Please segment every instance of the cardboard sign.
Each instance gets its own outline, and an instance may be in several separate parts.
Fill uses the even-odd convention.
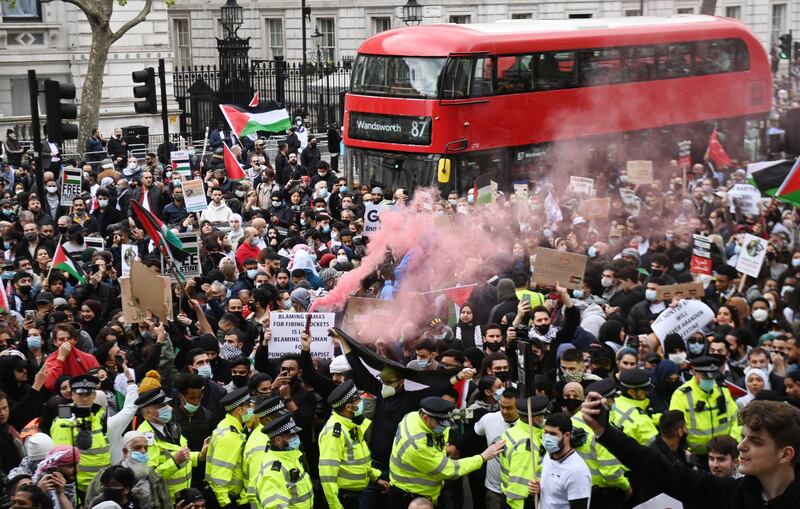
[[[588,257],[584,255],[559,251],[541,247],[536,250],[536,259],[533,271],[532,280],[542,286],[555,286],[557,282],[562,286],[569,289],[578,289],[583,281]]]
[[[700,300],[683,300],[673,307],[668,308],[659,314],[655,321],[650,325],[653,331],[661,341],[663,347],[663,342],[667,335],[673,332],[679,334],[682,338],[686,338],[695,332],[699,331],[713,320],[715,315],[711,308]]]
[[[752,277],[756,278],[758,277],[766,255],[768,242],[767,240],[750,234],[745,234],[744,242],[739,254],[736,266],[737,271]]]
[[[61,194],[61,206],[67,207],[71,207],[73,199],[81,195],[82,179],[83,172],[81,168],[69,167],[65,167],[63,170]]]
[[[588,199],[584,201],[581,207],[581,214],[586,220],[600,219],[608,217],[611,202],[611,198],[595,198],[591,199]]]
[[[198,179],[186,180],[182,182],[183,196],[187,212],[192,213],[205,211],[208,204],[202,179]]]
[[[620,196],[623,202],[624,207],[626,211],[633,217],[638,217],[641,211],[642,203],[638,196],[631,190],[623,187],[620,191]]]
[[[169,278],[158,275],[149,268],[139,261],[134,259],[131,264],[131,275],[129,279],[130,289],[130,295],[127,301],[123,293],[123,307],[136,307],[142,316],[149,310],[154,314],[158,314],[161,320],[172,319],[172,296]]]
[[[743,214],[756,215],[760,214],[760,209],[761,193],[756,187],[748,184],[736,184],[727,192],[730,203],[730,212],[734,214],[737,204]]]
[[[100,237],[86,236],[84,239],[84,245],[88,248],[94,249],[96,251],[103,251],[105,248],[105,243],[104,239]]]
[[[690,263],[690,272],[692,273],[708,275],[712,275],[712,262],[710,256],[710,241],[708,237],[694,233],[693,238],[693,244],[692,255]]]
[[[555,223],[563,220],[562,212],[555,194],[551,191],[546,196],[544,203],[544,207],[547,217],[547,224],[549,228],[552,228]]]
[[[691,167],[691,140],[683,140],[678,143],[678,163],[680,168],[687,169]]]
[[[646,501],[634,507],[633,509],[683,509],[684,507],[683,503],[663,493]]]
[[[300,336],[307,328],[309,313],[294,313],[270,312],[270,327],[272,335],[269,345],[269,358],[277,358],[287,353],[299,353],[301,348],[300,341]],[[334,327],[335,313],[310,313],[310,332],[312,337],[311,350],[311,355],[329,359],[333,357],[333,340],[328,334],[329,329]]]
[[[170,152],[170,161],[174,172],[180,174],[183,180],[187,180],[191,178],[190,153],[187,151],[183,150],[181,151],[174,151]]]
[[[658,286],[656,290],[657,300],[666,301],[672,300],[674,298],[684,298],[682,299],[697,298],[699,299],[704,297],[704,290],[702,282],[691,282],[689,283],[677,284]]]
[[[369,236],[375,234],[380,228],[380,219],[379,215],[383,211],[383,207],[380,204],[368,203],[365,205],[364,224],[362,234],[365,236]]]
[[[183,250],[190,254],[182,263],[176,263],[178,272],[183,275],[185,280],[195,276],[201,276],[200,249],[200,242],[198,236],[198,232],[185,232],[176,234],[183,244]],[[162,253],[162,274],[169,275],[171,283],[178,283],[175,278]]]
[[[594,187],[594,180],[590,178],[580,177],[574,176],[570,176],[570,190],[574,193],[583,195],[588,196],[594,196],[595,192]]]
[[[653,181],[653,161],[641,160],[639,161],[627,161],[626,167],[627,171],[628,180],[635,185],[649,183]]]
[[[121,261],[122,277],[126,278],[130,276],[131,265],[132,261],[138,257],[138,246],[134,244],[123,244],[121,247]]]
[[[342,324],[342,329],[349,334],[357,336],[361,328],[369,322],[373,320],[379,320],[384,316],[387,324],[391,323],[395,320],[397,313],[397,305],[391,301],[373,298],[351,297],[347,302],[344,318]]]

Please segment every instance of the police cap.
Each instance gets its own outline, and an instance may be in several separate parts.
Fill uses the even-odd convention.
[[[450,421],[451,413],[455,408],[454,404],[440,397],[434,396],[430,396],[421,400],[421,411],[425,414],[440,421]]]
[[[716,356],[704,355],[691,360],[690,363],[693,370],[702,373],[712,374],[717,372],[723,363],[722,359]]]
[[[347,380],[336,387],[330,394],[327,401],[330,406],[335,409],[342,407],[358,395],[358,392],[353,381],[351,380]]]
[[[531,406],[532,416],[543,416],[549,414],[549,399],[545,396],[541,395],[537,395],[527,399],[525,398],[518,398],[516,404],[518,412],[521,416],[528,416],[528,399],[531,401]]]
[[[646,390],[652,388],[651,376],[650,372],[643,369],[636,368],[634,369],[628,369],[621,372],[619,376],[620,384],[624,389],[642,389]]]
[[[291,415],[287,413],[271,421],[264,426],[262,430],[270,439],[283,434],[296,433],[302,430],[296,424]]]
[[[242,387],[229,393],[220,399],[220,404],[222,405],[226,412],[233,410],[249,402],[250,398],[249,387]]]
[[[287,410],[280,395],[276,395],[274,396],[268,397],[260,401],[254,408],[254,414],[259,418],[276,415]]]
[[[69,383],[71,391],[77,394],[89,394],[95,391],[100,382],[98,378],[91,375],[85,374],[70,378]]]
[[[161,387],[144,392],[140,395],[135,402],[136,407],[142,408],[153,405],[162,404],[170,400],[166,395]]]
[[[593,392],[600,394],[603,398],[608,398],[616,396],[617,390],[616,383],[614,379],[609,377],[599,381],[594,382],[586,387],[586,393]]]

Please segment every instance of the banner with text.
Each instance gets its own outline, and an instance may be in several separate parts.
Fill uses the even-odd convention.
[[[652,330],[661,341],[663,347],[663,342],[667,335],[674,332],[681,336],[681,338],[685,339],[695,332],[699,331],[713,320],[715,315],[711,308],[700,300],[685,300],[678,302],[674,307],[670,307],[660,313],[651,326]]]
[[[712,261],[710,255],[710,239],[706,236],[695,234],[693,236],[693,244],[692,255],[690,263],[690,272],[698,274],[712,275]]]
[[[63,173],[61,195],[61,206],[67,207],[71,207],[73,199],[81,195],[82,179],[83,170],[81,168],[69,167],[65,167],[62,171]]]
[[[186,180],[182,182],[183,197],[187,212],[191,213],[198,212],[203,212],[207,207],[207,199],[204,188],[203,181],[199,179]]]
[[[380,228],[380,219],[379,215],[383,210],[383,206],[379,204],[367,203],[365,206],[363,236],[369,236],[376,233]]]
[[[310,334],[312,338],[311,351],[312,355],[332,360],[333,354],[333,340],[328,334],[329,329],[334,327],[335,313],[294,313],[270,312],[270,326],[272,337],[269,343],[269,358],[277,358],[287,353],[299,353],[301,348],[300,341],[300,336],[310,324]]]
[[[750,234],[745,234],[744,243],[738,257],[736,266],[736,270],[742,273],[755,278],[758,277],[766,255],[768,242],[767,240]]]
[[[198,232],[185,232],[176,234],[183,244],[183,250],[190,254],[182,263],[176,262],[177,270],[186,280],[192,277],[201,275],[201,266],[199,252],[200,252],[199,245]],[[162,253],[162,274],[169,276],[172,283],[178,283],[168,264],[168,260],[165,260]]]

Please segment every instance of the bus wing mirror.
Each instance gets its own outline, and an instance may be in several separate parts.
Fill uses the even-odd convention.
[[[447,158],[443,158],[438,161],[438,168],[437,177],[438,183],[443,184],[449,183],[451,178],[451,161]]]

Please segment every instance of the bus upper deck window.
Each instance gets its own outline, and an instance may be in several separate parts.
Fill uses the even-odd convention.
[[[469,85],[474,59],[466,58],[452,58],[449,62],[445,70],[442,87],[442,99],[460,99],[469,97]]]

